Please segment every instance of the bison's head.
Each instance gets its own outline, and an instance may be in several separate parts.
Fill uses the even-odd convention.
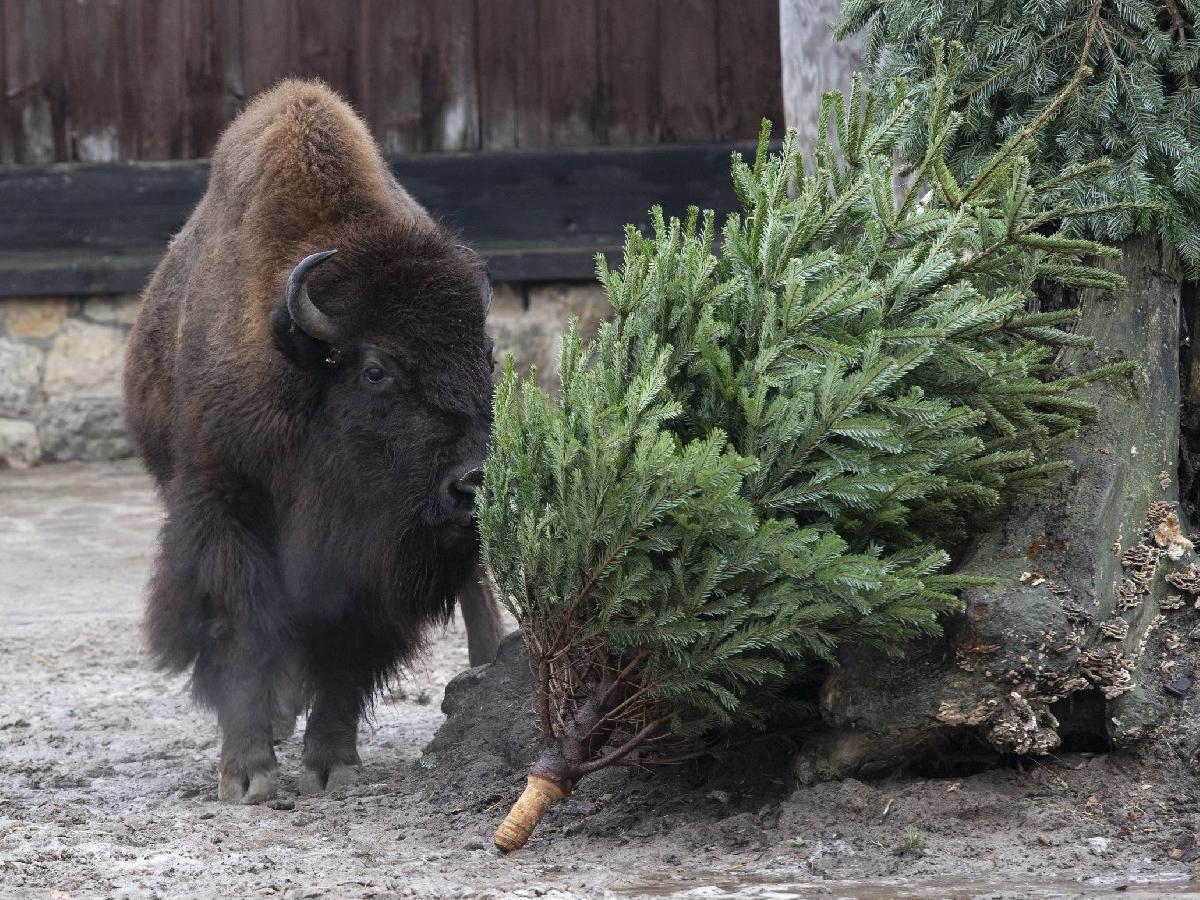
[[[376,527],[398,529],[395,539],[431,541],[439,548],[473,552],[475,538],[472,515],[491,422],[492,345],[484,329],[491,289],[482,260],[437,228],[415,226],[347,236],[338,247],[311,254],[294,266],[270,323],[276,346],[291,363],[311,402],[302,465],[308,479],[326,479]]]

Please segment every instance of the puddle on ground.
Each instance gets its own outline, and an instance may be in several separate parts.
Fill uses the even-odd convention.
[[[694,898],[701,900],[785,900],[819,897],[834,900],[1068,900],[1074,898],[1109,896],[1135,900],[1157,900],[1161,898],[1200,898],[1200,886],[1185,873],[1165,873],[1160,875],[1129,878],[1047,881],[1010,880],[993,882],[944,879],[920,880],[830,881],[809,878],[732,874],[725,876],[715,874],[710,878],[655,882],[648,880],[611,893],[616,896],[668,898]]]

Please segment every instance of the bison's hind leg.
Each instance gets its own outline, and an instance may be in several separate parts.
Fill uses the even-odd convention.
[[[303,661],[298,653],[292,653],[279,668],[272,696],[273,710],[271,730],[274,744],[278,744],[290,738],[295,733],[298,716],[305,710],[308,700]]]

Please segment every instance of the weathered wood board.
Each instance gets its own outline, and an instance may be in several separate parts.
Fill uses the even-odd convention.
[[[684,215],[691,204],[726,212],[738,207],[729,179],[730,153],[734,148],[752,156],[753,145],[706,144],[638,148],[416,155],[393,158],[395,176],[433,213],[457,229],[488,258],[494,279],[508,281],[584,280],[594,276],[594,253],[620,254],[626,223],[647,227],[649,206],[659,202],[670,215]],[[204,190],[208,166],[202,162],[0,168],[0,209],[16,211],[0,218],[0,297],[129,292],[141,287],[172,234],[179,229]]]

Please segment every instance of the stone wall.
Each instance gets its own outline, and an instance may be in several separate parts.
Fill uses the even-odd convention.
[[[0,299],[0,460],[16,465],[55,460],[115,458],[131,453],[121,414],[121,369],[125,339],[138,307],[136,295],[82,299]]]
[[[541,387],[557,393],[560,342],[566,326],[571,318],[579,318],[582,334],[591,337],[596,328],[612,311],[607,298],[598,284],[553,284],[537,286],[498,284],[495,289],[489,320],[489,330],[495,341],[494,353],[499,377],[506,354],[514,356],[523,375],[535,366]]]
[[[23,466],[45,461],[113,459],[132,453],[122,414],[121,384],[124,344],[140,303],[136,295],[89,298],[0,299],[0,465]],[[535,364],[542,384],[552,390],[556,384],[558,344],[568,319],[578,315],[585,332],[591,332],[610,310],[602,291],[596,284],[556,284],[532,286],[497,284],[490,320],[498,360],[512,352],[523,370]]]

